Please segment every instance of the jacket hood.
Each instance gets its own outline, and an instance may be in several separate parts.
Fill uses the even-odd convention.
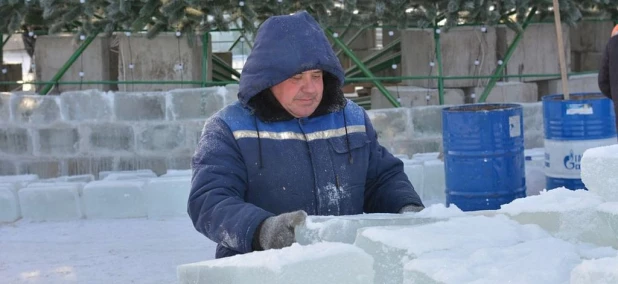
[[[266,20],[258,31],[253,48],[242,70],[238,95],[238,99],[244,106],[248,106],[248,101],[257,94],[289,78],[294,75],[308,70],[319,69],[329,73],[337,78],[337,87],[340,88],[344,82],[345,78],[343,69],[324,33],[320,26],[311,15],[303,11],[292,15],[273,16]]]

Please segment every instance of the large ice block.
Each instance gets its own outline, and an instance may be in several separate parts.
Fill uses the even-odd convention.
[[[56,182],[86,182],[84,183],[90,182],[95,180],[94,175],[90,174],[83,174],[85,175],[64,176],[59,176],[61,177],[46,179],[36,181],[39,182],[45,182],[49,183]]]
[[[160,177],[165,177],[182,176],[191,176],[192,174],[192,170],[190,169],[184,170],[180,170],[168,169],[166,172],[166,174],[164,174]]]
[[[146,181],[149,179],[158,177],[155,175],[157,174],[147,172],[143,172],[143,173],[139,172],[141,173],[111,173],[101,180],[107,181],[122,180],[142,180]]]
[[[191,176],[175,176],[175,177],[151,179],[144,187],[144,191],[143,192],[146,198],[147,214],[149,218],[153,218],[171,216],[187,216],[187,206],[189,195],[191,188]]]
[[[609,146],[598,147],[587,149],[584,153],[581,162],[581,178],[587,189],[596,193],[607,201],[618,201],[618,145],[611,145]]]
[[[613,284],[618,283],[618,257],[609,257],[605,258],[585,260],[571,271],[569,284],[588,284],[592,283],[597,284]]]
[[[0,223],[5,222],[13,222],[20,218],[21,216],[20,206],[16,188],[13,184],[8,183],[6,184],[0,184]]]
[[[582,259],[595,259],[609,257],[614,257],[618,256],[618,250],[611,247],[605,246],[598,246],[588,243],[579,242],[574,244],[577,244],[578,252]]]
[[[86,218],[131,218],[146,217],[147,215],[143,191],[144,181],[134,180],[129,181],[96,181],[89,183],[84,187],[82,199]]]
[[[156,177],[156,175],[152,170],[148,169],[142,169],[138,170],[117,171],[103,171],[99,172],[99,180],[103,180],[107,177],[112,174],[129,175],[135,175],[141,177],[147,178]]]
[[[610,237],[611,244],[614,248],[618,249],[618,202],[608,202],[600,204],[596,209],[596,212],[598,215],[602,224],[611,230],[609,239]]]
[[[311,244],[321,242],[339,242],[353,244],[357,235],[357,231],[362,228],[380,226],[407,225],[412,226],[434,222],[452,217],[465,216],[464,212],[455,207],[446,208],[441,204],[429,206],[422,211],[417,213],[393,214],[380,213],[340,216],[308,216],[304,224],[295,228],[296,241],[300,244]]]
[[[38,181],[34,181],[36,182],[29,183],[27,186],[28,188],[41,187],[65,186],[76,186],[81,189],[80,190],[88,183],[82,182],[72,182],[62,181],[54,182]]]
[[[393,156],[397,158],[402,160],[402,161],[406,159],[409,159],[409,156],[406,154],[393,154]]]
[[[422,198],[423,196],[424,170],[423,162],[416,160],[404,160],[404,172],[412,184],[414,188],[417,193]]]
[[[589,242],[601,246],[616,246],[614,233],[600,217],[597,211],[597,207],[603,202],[602,198],[592,192],[584,190],[570,190],[562,187],[548,191],[542,191],[540,195],[517,199],[510,203],[502,206],[497,212],[506,215],[522,224],[536,224],[556,237],[569,241],[578,241]]]
[[[493,217],[479,216],[460,217],[434,223],[412,227],[397,226],[364,228],[359,230],[355,244],[374,257],[375,283],[389,284],[394,283],[403,283],[403,267],[408,261],[421,257],[426,254],[434,252],[455,250],[469,254],[481,248],[503,247],[513,245],[524,241],[545,238],[550,236],[536,225],[522,225],[501,214]]]
[[[359,248],[349,244],[335,243],[321,243],[304,247],[297,244],[278,250],[268,250],[214,260],[181,265],[177,269],[179,284],[252,284],[256,283],[279,284],[286,284],[290,283],[301,284],[335,283],[340,284],[373,284],[373,259]]]
[[[39,176],[35,174],[26,174],[24,175],[14,175],[0,176],[0,183],[10,183],[15,184],[17,188],[25,187],[28,183],[35,181],[39,179]]]
[[[412,159],[414,160],[427,161],[434,160],[438,160],[439,154],[439,152],[429,152],[425,153],[416,153],[412,155]]]
[[[484,247],[471,252],[456,249],[432,252],[410,261],[404,267],[404,284],[448,284],[471,283],[481,284],[506,283],[546,284],[555,283],[568,283],[570,271],[581,262],[575,245],[562,240],[551,237],[527,241],[502,247]]]
[[[444,162],[440,160],[434,159],[429,159],[423,162],[424,166],[423,172],[424,176],[423,181],[423,194],[422,199],[424,203],[431,204],[440,203],[444,204],[446,201],[446,196],[445,189],[446,191],[445,177]]]
[[[68,183],[59,184],[53,183],[41,183],[18,190],[18,194],[21,210],[22,218],[37,221],[56,221],[82,219],[83,215],[81,204],[80,196],[83,184],[79,183],[68,184]]]

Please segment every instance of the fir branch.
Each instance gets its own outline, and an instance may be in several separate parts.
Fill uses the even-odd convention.
[[[8,25],[8,29],[7,27],[8,32],[13,33],[19,30],[19,29],[21,25],[22,17],[20,14],[21,13],[14,13],[11,17],[9,22]]]
[[[98,28],[108,33],[116,28],[139,30],[148,29],[150,36],[155,35],[164,30],[180,27],[188,32],[207,32],[213,30],[227,31],[231,23],[238,24],[247,35],[255,33],[261,22],[274,15],[283,15],[303,10],[310,12],[322,26],[340,26],[361,27],[368,24],[395,25],[401,28],[414,27],[429,27],[444,20],[445,29],[464,23],[476,23],[489,25],[502,24],[515,28],[521,26],[532,6],[538,9],[537,20],[554,18],[551,9],[553,4],[551,0],[358,0],[284,0],[280,2],[276,0],[244,0],[245,6],[240,6],[236,0],[88,0],[83,4],[73,0],[33,0],[26,2],[22,0],[0,0],[0,31],[7,32],[22,24],[36,24],[55,32],[81,24],[74,21],[80,18],[83,30],[88,33]],[[572,25],[588,16],[618,18],[618,0],[560,0],[560,11],[563,22]]]
[[[148,39],[152,39],[157,36],[157,35],[163,31],[164,31],[167,26],[166,23],[162,22],[156,22],[153,26],[152,25],[148,31],[147,30],[146,36]]]
[[[119,4],[115,5],[118,7],[118,13],[125,15],[129,15],[131,14],[131,10],[132,6],[130,3],[133,1],[125,0],[121,0],[117,2],[114,2]]]

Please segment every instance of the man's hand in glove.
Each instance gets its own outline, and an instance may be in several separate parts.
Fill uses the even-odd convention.
[[[286,213],[268,218],[263,221],[258,228],[254,236],[253,247],[256,250],[278,249],[290,246],[295,242],[294,227],[305,222],[307,214],[304,210],[294,211],[295,212]]]
[[[407,205],[400,209],[399,213],[415,212],[419,212],[423,210],[425,207],[423,206],[411,205]]]

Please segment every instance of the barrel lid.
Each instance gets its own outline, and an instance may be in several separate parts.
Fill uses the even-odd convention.
[[[523,107],[519,104],[507,103],[477,103],[475,104],[470,104],[460,105],[449,107],[443,109],[444,112],[479,112],[500,111],[511,110]]]
[[[595,100],[601,100],[605,99],[610,100],[606,96],[599,92],[580,92],[576,93],[571,93],[569,96],[569,101]],[[550,94],[542,97],[542,101],[550,102],[551,101],[564,101],[564,94]]]

